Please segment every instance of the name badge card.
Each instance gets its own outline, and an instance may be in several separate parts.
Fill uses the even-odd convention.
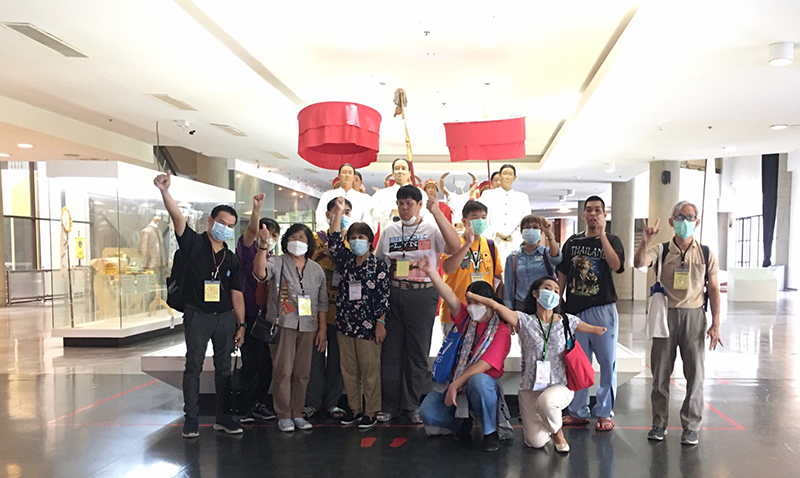
[[[549,361],[536,361],[536,376],[533,391],[541,391],[546,389],[550,384],[551,369]]]
[[[360,301],[362,298],[362,287],[361,283],[354,283],[349,285],[349,301]]]
[[[675,270],[674,274],[674,278],[673,289],[678,290],[688,290],[690,274],[687,268],[681,268]]]
[[[308,295],[298,295],[298,315],[302,317],[312,317],[311,302],[311,297]]]
[[[395,278],[407,278],[409,275],[410,265],[410,261],[406,260],[397,260],[396,265]]]
[[[334,271],[332,277],[331,286],[334,288],[338,288],[341,279],[341,275],[338,271]]]
[[[204,302],[213,302],[217,303],[220,302],[220,282],[208,280],[209,281],[204,281]]]
[[[484,275],[481,273],[472,273],[471,276],[471,281],[472,283],[484,281]]]

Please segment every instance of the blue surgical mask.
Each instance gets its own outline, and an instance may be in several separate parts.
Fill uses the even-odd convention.
[[[362,256],[368,252],[369,248],[369,242],[365,239],[354,239],[349,241],[351,250],[356,256]]]
[[[342,214],[340,225],[340,229],[343,230],[347,229],[351,223],[351,219],[349,216],[343,215]]]
[[[696,224],[692,221],[680,221],[674,220],[674,230],[677,235],[683,239],[687,239],[693,236],[695,229]]]
[[[470,221],[470,222],[475,234],[480,235],[484,233],[488,227],[488,221],[485,219],[474,219]]]
[[[545,289],[539,289],[539,297],[537,301],[541,306],[547,310],[553,310],[559,303],[560,299],[557,293],[553,291]]]
[[[540,229],[528,228],[522,229],[522,237],[525,243],[532,245],[537,244],[541,238],[541,233]]]
[[[232,239],[234,235],[234,229],[223,224],[215,221],[212,227],[211,232],[212,235],[217,241],[222,242]]]

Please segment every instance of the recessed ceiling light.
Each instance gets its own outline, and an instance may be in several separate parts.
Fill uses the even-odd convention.
[[[64,156],[69,157],[79,157],[80,155],[76,153],[65,153]]]
[[[11,157],[11,154],[7,153],[0,153],[0,157],[6,157],[4,158]]]
[[[33,148],[33,146],[32,144],[24,143],[20,143],[16,145],[19,146],[17,147],[24,149],[28,149]]]
[[[782,130],[787,128],[789,126],[785,124],[774,124],[770,126],[771,129],[776,130]]]
[[[197,111],[196,108],[181,100],[174,98],[167,94],[150,94],[149,96],[177,109],[185,111]]]
[[[436,55],[436,53],[432,52],[428,52],[426,55],[430,57],[432,57]]]
[[[563,206],[556,211],[559,213],[570,213],[571,211],[572,210],[565,206]]]
[[[727,146],[722,148],[723,150],[724,151],[729,152],[733,152],[738,150],[738,147],[736,146]]]
[[[779,42],[769,45],[769,63],[773,66],[785,66],[790,64],[793,62],[794,48],[794,44],[791,42]]]
[[[3,25],[10,29],[27,37],[32,40],[61,54],[66,57],[81,58],[88,58],[88,56],[70,45],[51,34],[29,23],[4,23]]]

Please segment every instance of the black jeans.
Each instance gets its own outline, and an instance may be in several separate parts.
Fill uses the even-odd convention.
[[[187,349],[185,369],[183,377],[184,410],[186,419],[197,418],[199,413],[200,376],[209,340],[211,339],[214,351],[213,358],[215,373],[216,413],[217,418],[224,415],[224,388],[230,380],[231,372],[231,354],[233,350],[237,319],[235,314],[232,310],[221,314],[204,312],[188,307],[184,315],[184,332]]]
[[[320,412],[329,410],[333,407],[337,407],[343,390],[344,384],[341,371],[338,341],[336,336],[337,332],[335,324],[327,324],[327,347],[326,352],[320,352],[314,348],[312,355],[310,378],[306,394],[305,404]]]
[[[241,348],[242,367],[241,370],[243,377],[244,383],[248,384],[248,405],[252,407],[256,403],[264,404],[271,408],[267,401],[269,390],[271,384],[272,378],[273,365],[269,345],[254,337],[249,333],[256,319],[254,316],[246,316],[247,331],[244,343]]]

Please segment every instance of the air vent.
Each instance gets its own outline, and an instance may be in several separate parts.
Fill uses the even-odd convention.
[[[290,158],[288,158],[288,157],[279,152],[271,151],[266,152],[276,158],[285,160]]]
[[[44,31],[29,23],[4,23],[3,25],[10,29],[15,31],[42,45],[51,49],[61,54],[66,57],[77,58],[88,58],[88,56],[49,33]]]
[[[230,134],[235,136],[246,137],[247,135],[243,132],[231,126],[222,124],[214,124],[212,123],[211,125],[216,127]]]
[[[166,94],[151,94],[150,96],[180,110],[189,111],[198,111],[194,107],[182,101],[172,97]]]
[[[318,171],[312,168],[304,168],[304,170],[308,172],[313,174],[317,174],[318,172]]]

